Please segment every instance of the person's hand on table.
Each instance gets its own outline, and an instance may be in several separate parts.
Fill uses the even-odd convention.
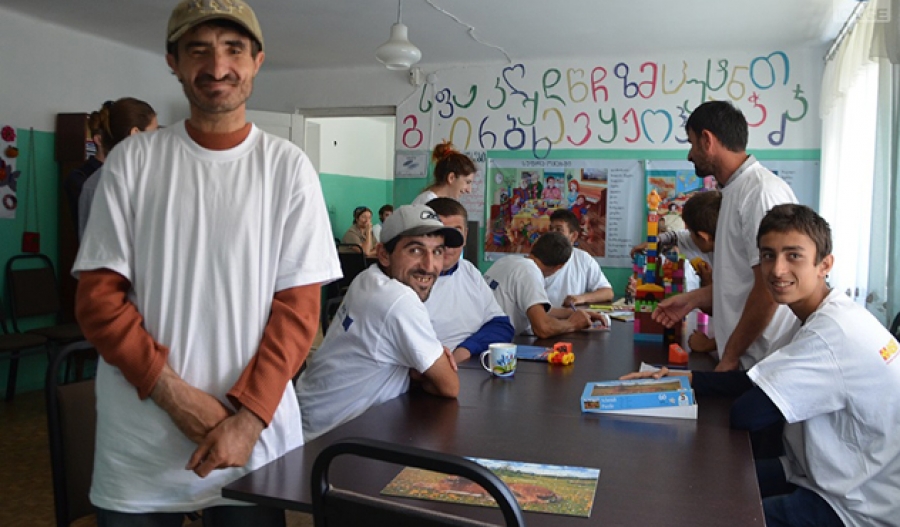
[[[589,328],[592,323],[592,319],[588,311],[582,310],[574,310],[572,314],[567,319],[570,324],[572,324],[574,330],[580,330]]]
[[[611,323],[608,315],[604,313],[590,310],[586,311],[591,319],[592,325],[593,326],[595,322],[599,322],[605,327],[609,327]]]
[[[574,309],[577,305],[584,303],[583,299],[581,295],[567,295],[564,299],[562,305],[565,307],[569,307]]]
[[[472,355],[471,351],[466,348],[462,347],[457,347],[452,354],[454,359],[457,364],[465,361],[470,359]]]
[[[659,370],[653,371],[634,372],[621,376],[618,380],[630,380],[650,378],[654,379],[658,379],[665,377],[669,375],[669,370],[666,366],[662,366]]]
[[[194,471],[199,477],[204,478],[214,470],[233,467],[241,467],[246,465],[253,450],[265,425],[263,421],[250,411],[242,407],[238,412],[224,420],[208,434],[191,456],[185,468]]]

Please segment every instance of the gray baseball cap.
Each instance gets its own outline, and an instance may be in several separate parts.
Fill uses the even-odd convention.
[[[394,210],[393,214],[384,221],[380,237],[382,243],[386,244],[400,236],[418,236],[436,233],[444,235],[445,246],[453,248],[462,246],[464,242],[462,233],[455,229],[444,225],[440,220],[438,215],[430,208],[424,205],[404,205]]]

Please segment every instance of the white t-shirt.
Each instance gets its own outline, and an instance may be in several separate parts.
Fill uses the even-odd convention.
[[[782,458],[788,481],[816,492],[829,503],[847,526],[896,526],[900,520],[900,500],[897,495],[900,484],[900,345],[870,313],[834,289],[795,335],[790,343],[757,364],[748,374],[782,412],[788,422],[784,431],[786,458]]]
[[[493,318],[506,316],[478,269],[467,260],[460,259],[453,274],[443,275],[438,278],[425,305],[429,313],[430,319],[436,334],[442,345],[453,350]]]
[[[484,280],[492,291],[498,304],[510,318],[516,335],[531,333],[531,323],[527,316],[527,310],[532,306],[539,304],[544,306],[545,310],[550,310],[550,303],[544,285],[544,277],[536,263],[529,258],[512,255],[501,258],[496,262],[492,266],[484,275]]]
[[[411,205],[426,205],[430,201],[438,197],[437,194],[430,190],[426,190],[421,193],[412,201]]]
[[[721,356],[727,343],[739,321],[754,282],[753,267],[759,264],[759,252],[755,242],[760,221],[774,205],[798,202],[787,183],[763,167],[753,156],[749,156],[722,189],[722,201],[717,223],[715,253],[715,264],[713,268],[713,325]],[[789,335],[797,323],[797,319],[787,306],[780,305],[764,332],[751,345],[741,359],[744,369],[748,368],[776,349],[774,345],[785,335]]]
[[[374,225],[372,228],[372,233],[377,243],[380,243],[380,235],[383,225],[381,223]]]
[[[544,279],[544,286],[552,307],[563,307],[563,301],[567,295],[578,295],[595,291],[602,288],[611,288],[610,283],[605,276],[596,260],[587,252],[578,248],[573,248],[572,256],[561,269],[549,277]]]
[[[411,288],[385,275],[377,265],[372,265],[352,282],[322,344],[307,361],[307,368],[297,381],[296,389],[302,412],[304,438],[308,441],[352,419],[371,407],[396,397],[408,390],[410,368],[424,374],[442,355],[443,348],[433,330],[425,306]]]
[[[247,138],[237,147],[222,151],[205,150],[189,138],[182,121],[157,132],[138,134],[120,143],[107,158],[73,272],[105,268],[117,272],[133,284],[129,297],[143,317],[143,325],[154,340],[170,348],[167,364],[189,384],[211,394],[231,409],[226,394],[257,352],[276,292],[302,285],[331,281],[341,275],[319,181],[310,161],[297,146],[253,127]],[[221,497],[221,487],[302,444],[297,402],[289,382],[270,425],[262,433],[245,467],[216,470],[203,479],[183,468],[196,447],[152,400],[139,400],[136,391],[118,369],[100,361],[96,384],[98,419],[91,502],[98,507],[124,512],[158,512],[195,510],[210,506],[234,503]]]

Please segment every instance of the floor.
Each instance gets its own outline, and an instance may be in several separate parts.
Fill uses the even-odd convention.
[[[44,394],[41,390],[17,394],[13,402],[0,401],[0,486],[0,527],[51,527],[55,525],[53,506],[53,496]],[[287,527],[309,527],[313,525],[311,515],[288,511],[287,518]],[[73,527],[93,527],[97,524],[93,517],[85,517],[73,523]],[[316,345],[321,339],[321,333],[316,340]]]

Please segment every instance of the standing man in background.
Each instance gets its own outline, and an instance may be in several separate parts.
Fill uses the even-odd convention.
[[[722,201],[716,229],[715,260],[712,285],[669,298],[660,303],[653,315],[654,319],[668,326],[673,325],[695,308],[712,308],[715,338],[719,345],[720,361],[715,371],[727,371],[740,368],[747,369],[776,349],[786,335],[793,334],[797,320],[787,307],[776,303],[766,286],[759,265],[759,253],[755,245],[756,233],[763,217],[774,205],[797,202],[796,196],[786,182],[762,166],[755,157],[746,153],[748,126],[743,114],[729,102],[713,101],[699,105],[690,116],[685,126],[691,147],[688,157],[699,177],[714,176],[721,187]]]
[[[101,526],[181,526],[184,512],[202,510],[204,526],[284,525],[283,510],[237,505],[221,497],[221,487],[302,444],[300,412],[289,382],[305,358],[318,327],[320,285],[341,276],[319,180],[308,157],[290,142],[268,135],[246,121],[246,103],[264,58],[262,33],[253,10],[241,0],[193,0],[181,2],[172,12],[167,29],[167,61],[190,103],[190,118],[154,133],[136,135],[123,141],[108,158],[73,273],[80,275],[75,311],[84,332],[102,356],[96,384],[98,421],[91,497]]]

